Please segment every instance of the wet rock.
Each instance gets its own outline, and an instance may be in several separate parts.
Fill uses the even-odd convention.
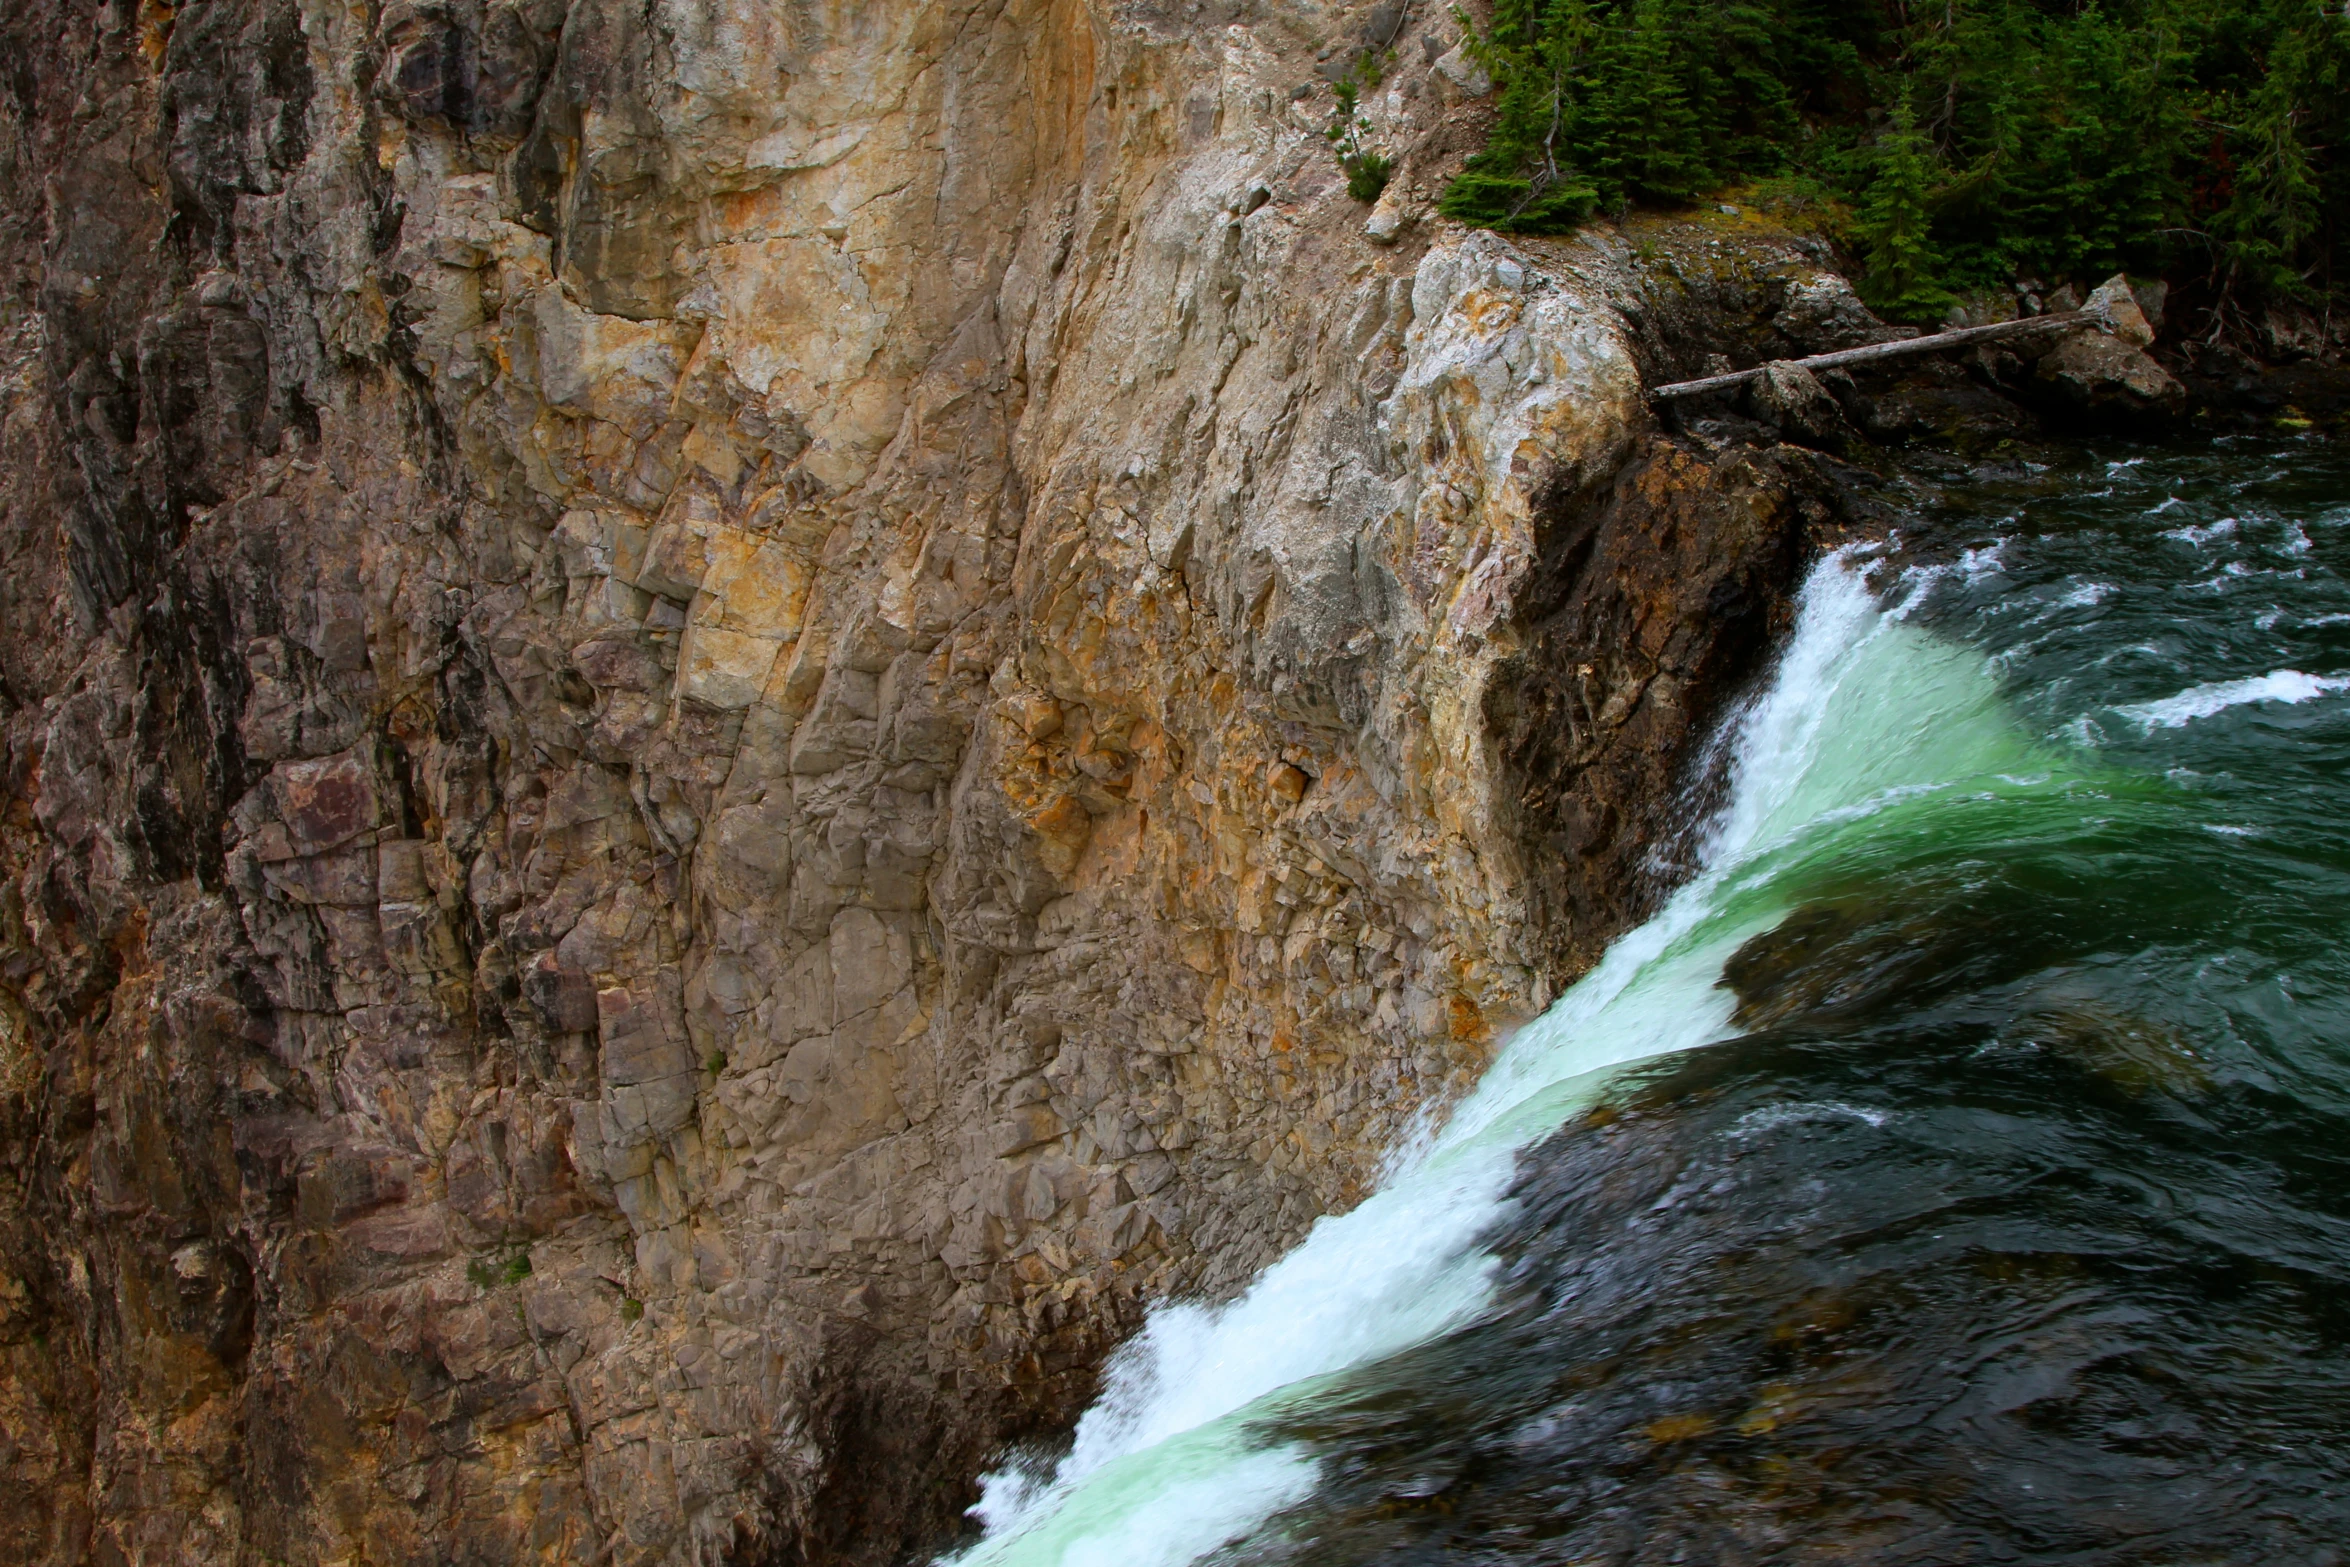
[[[1521,835],[1540,855],[1530,876],[1529,916],[1564,968],[1594,959],[1626,914],[1646,906],[1663,886],[1656,870],[1684,849],[1674,837],[1673,792],[1654,770],[1664,758],[1683,754],[1791,609],[1791,596],[1813,529],[1858,523],[1866,514],[1819,458],[1798,448],[1731,445],[1710,454],[1696,443],[1655,436],[1642,442],[1620,474],[1600,493],[1555,495],[1542,516],[1542,555],[1521,605],[1523,651],[1504,665],[1485,697]]]

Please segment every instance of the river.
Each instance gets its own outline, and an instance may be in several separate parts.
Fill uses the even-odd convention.
[[[1921,488],[1897,536],[1822,559],[1768,681],[1723,727],[1726,786],[1687,881],[1504,1050],[1478,1087],[1353,1212],[1329,1219],[1225,1306],[1161,1306],[1117,1357],[1067,1451],[990,1476],[967,1567],[1239,1563],[2340,1563],[2350,1535],[2350,659],[2350,458],[2315,441],[2220,441],[2198,449],[2115,452]]]

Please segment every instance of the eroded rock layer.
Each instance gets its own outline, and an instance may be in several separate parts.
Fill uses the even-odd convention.
[[[1667,805],[1707,720],[1760,653],[1832,485],[1812,453],[1716,450],[1656,433],[1638,389],[1692,298],[1817,338],[1859,307],[1800,251],[1746,236],[1711,279],[1657,281],[1620,237],[1523,247],[1434,224],[1426,201],[1470,141],[1456,24],[1436,6],[1042,0],[747,4],[727,0],[21,0],[0,23],[5,821],[1,821],[0,1558],[44,1563],[875,1560],[945,1538],[987,1452],[1068,1416],[1145,1300],[1227,1288],[1365,1185],[1410,1120],[1460,1086],[1635,907],[1672,834]],[[1395,51],[1366,115],[1401,169],[1375,212],[1346,196],[1315,71],[1372,43]]]

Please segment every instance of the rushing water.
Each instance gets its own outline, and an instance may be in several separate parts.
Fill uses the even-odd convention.
[[[2350,461],[2322,445],[2222,446],[1965,485],[1921,506],[1896,543],[1823,561],[1769,687],[1733,722],[1728,795],[1693,878],[1507,1048],[1474,1094],[1355,1212],[1328,1220],[1230,1305],[1154,1312],[1058,1464],[991,1477],[967,1564],[1797,1562],[2340,1563],[2350,1535],[2350,953]]]

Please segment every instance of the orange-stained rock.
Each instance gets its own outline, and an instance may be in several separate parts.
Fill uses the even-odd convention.
[[[1177,24],[1143,0],[888,0],[852,5],[476,0],[436,7],[18,0],[0,18],[23,87],[0,110],[0,1297],[0,1559],[19,1562],[887,1562],[941,1540],[1000,1443],[1070,1416],[1146,1301],[1225,1290],[1375,1181],[1392,1140],[1475,1073],[1638,906],[1680,769],[1737,672],[1759,657],[1826,491],[1804,454],[1713,450],[1658,434],[1640,388],[1675,312],[1746,308],[1644,263],[1646,240],[1513,241],[1437,222],[1432,199],[1475,138],[1457,23],[1428,6],[1367,116],[1400,165],[1372,245],[1299,85],[1356,9],[1320,0]],[[1738,269],[1806,295],[1838,330],[1853,306],[1784,238],[1743,226]]]

